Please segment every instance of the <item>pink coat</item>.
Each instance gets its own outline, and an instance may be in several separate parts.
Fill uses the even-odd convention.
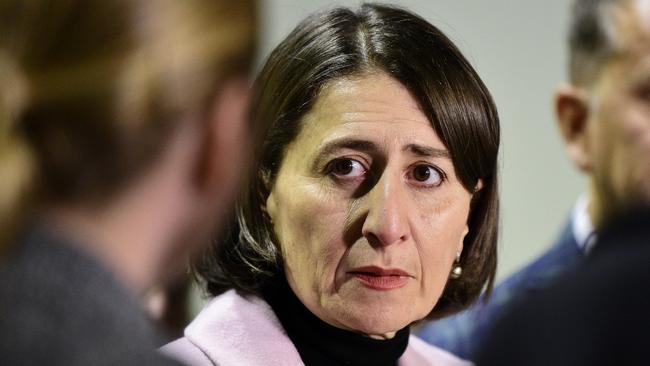
[[[257,297],[243,297],[232,289],[212,300],[199,314],[184,331],[184,337],[170,343],[161,348],[161,352],[190,366],[217,365],[221,366],[304,365],[295,347],[284,331],[279,321],[270,307],[265,301]],[[473,363],[462,360],[443,350],[432,346],[411,335],[407,349],[397,363],[401,366],[469,366]]]

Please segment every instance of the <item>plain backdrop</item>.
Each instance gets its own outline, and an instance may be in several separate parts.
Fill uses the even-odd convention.
[[[508,0],[434,0],[409,1],[384,1],[405,7],[422,16],[445,32],[456,44],[473,65],[493,95],[500,115],[502,132],[500,159],[501,224],[500,229],[498,278],[501,279],[541,253],[552,244],[565,222],[576,199],[584,189],[586,181],[568,161],[555,121],[552,107],[553,93],[557,86],[566,80],[567,51],[565,42],[570,5],[570,1]],[[262,0],[261,17],[262,22],[260,64],[274,47],[305,17],[314,11],[340,5],[357,7],[361,1],[284,0]]]

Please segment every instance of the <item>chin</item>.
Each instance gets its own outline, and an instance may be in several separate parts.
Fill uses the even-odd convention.
[[[361,288],[356,287],[343,288],[340,292],[337,300],[324,305],[324,310],[330,314],[322,314],[344,327],[358,333],[370,335],[382,335],[397,332],[429,314],[433,306],[426,306],[421,298],[406,289],[387,291],[377,291]]]
[[[408,326],[416,320],[411,311],[406,311],[400,307],[391,307],[387,308],[374,306],[364,307],[356,307],[352,306],[347,309],[343,323],[348,327],[356,332],[368,335],[382,335],[394,333]]]

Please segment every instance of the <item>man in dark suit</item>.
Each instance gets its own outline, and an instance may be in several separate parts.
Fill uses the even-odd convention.
[[[517,306],[496,323],[476,357],[477,365],[484,366],[496,365],[565,366],[634,365],[649,364],[647,352],[650,343],[648,332],[650,325],[650,295],[647,290],[650,279],[650,208],[632,212],[614,220],[599,232],[598,244],[588,258],[577,267],[564,273],[556,284],[547,290],[531,296]]]
[[[198,0],[69,0],[0,1],[0,253],[0,365],[159,365],[172,364],[155,351],[165,341],[145,314],[140,300],[145,293],[186,271],[190,258],[210,243],[215,228],[232,203],[248,153],[250,125],[246,116],[250,91],[248,71],[252,63],[256,41],[256,5],[254,1]]]
[[[555,245],[540,257],[498,285],[486,303],[479,302],[467,311],[425,326],[419,333],[424,339],[464,358],[471,358],[478,345],[490,335],[493,324],[511,304],[527,298],[547,287],[563,272],[582,260],[598,242],[595,232],[611,217],[616,215],[632,204],[649,201],[650,197],[650,70],[647,63],[650,56],[650,16],[647,2],[642,0],[577,0],[574,4],[569,40],[570,61],[569,68],[570,82],[557,90],[555,100],[556,117],[571,161],[590,178],[587,193],[579,199],[566,226]]]

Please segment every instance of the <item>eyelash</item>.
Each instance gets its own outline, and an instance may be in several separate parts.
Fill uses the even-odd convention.
[[[340,182],[343,181],[355,181],[361,179],[365,179],[365,177],[370,170],[361,162],[355,159],[349,158],[338,158],[329,162],[326,167],[325,173],[332,178]],[[444,171],[436,166],[429,163],[418,162],[411,166],[407,174],[410,180],[414,181],[417,187],[426,189],[438,187],[448,179]],[[424,166],[433,170],[439,175],[439,182],[432,184],[422,184],[413,177],[413,173],[415,169]],[[348,177],[334,172],[338,164],[343,162],[352,162],[358,164],[363,169],[362,176]],[[354,169],[353,165],[352,169]]]

